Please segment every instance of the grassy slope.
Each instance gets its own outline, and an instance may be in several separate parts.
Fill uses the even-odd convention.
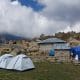
[[[11,71],[5,70],[0,70],[0,80],[80,80],[80,66],[75,66],[71,64],[58,64],[52,63],[45,62],[41,63],[35,63],[36,67],[36,69],[30,71],[22,72]]]

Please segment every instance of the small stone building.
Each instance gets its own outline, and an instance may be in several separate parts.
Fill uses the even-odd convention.
[[[66,41],[56,38],[51,38],[38,42],[39,48],[39,50],[45,52],[48,57],[49,55],[49,51],[52,49],[54,49],[55,53],[54,59],[58,61],[68,61],[70,57],[70,50],[69,52],[70,47],[68,43]],[[52,56],[51,58],[53,58]]]
[[[47,39],[39,42],[38,41],[39,49],[43,51],[48,51],[52,49],[55,44],[65,44],[66,42],[66,41],[56,38],[49,38]]]

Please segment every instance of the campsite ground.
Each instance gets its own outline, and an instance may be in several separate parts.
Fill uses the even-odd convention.
[[[36,69],[28,71],[22,72],[11,71],[7,70],[2,70],[1,68],[0,73],[0,80],[80,80],[80,66],[77,66],[69,63],[67,64],[62,63],[64,64],[56,63],[42,62],[37,62],[39,63],[35,63],[36,67]]]

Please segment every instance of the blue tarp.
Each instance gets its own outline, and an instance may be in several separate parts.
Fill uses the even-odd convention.
[[[73,53],[74,58],[77,54],[80,59],[80,46],[75,46],[77,47],[72,47],[70,50],[71,53]]]
[[[54,48],[53,50],[52,48],[49,52],[49,56],[54,56],[55,54]]]

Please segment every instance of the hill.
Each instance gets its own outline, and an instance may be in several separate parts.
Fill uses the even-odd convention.
[[[80,33],[78,33],[71,31],[73,32],[66,32],[68,33],[60,32],[56,33],[53,35],[49,35],[41,34],[39,38],[41,40],[43,40],[49,38],[55,38],[53,37],[59,38],[66,41],[70,39],[70,38],[80,40]]]
[[[0,34],[0,42],[3,42],[11,40],[23,40],[24,39],[28,40],[30,38],[26,38],[14,35],[13,34],[3,33],[4,34]]]

